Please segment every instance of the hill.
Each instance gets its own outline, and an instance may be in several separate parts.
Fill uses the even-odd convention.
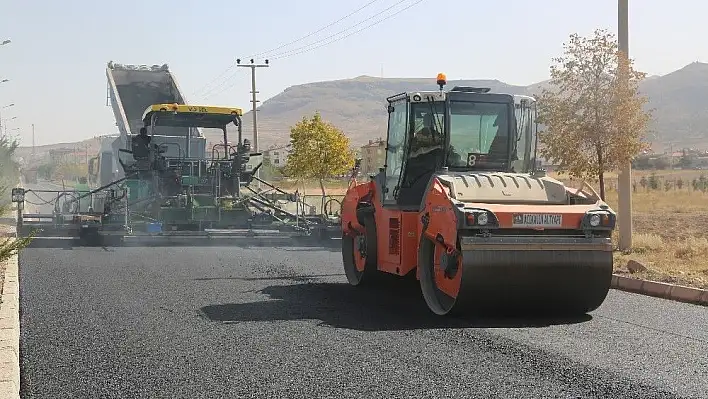
[[[281,93],[263,102],[258,111],[259,146],[287,143],[290,127],[304,116],[319,111],[325,119],[342,129],[351,139],[353,144],[360,145],[373,138],[386,136],[387,114],[385,109],[386,97],[405,91],[437,88],[434,81],[429,78],[379,78],[367,76],[360,76],[352,79],[310,83],[289,87]],[[455,85],[489,87],[494,91],[521,94],[527,94],[527,87],[510,85],[496,80],[455,80],[449,82],[449,88]],[[243,116],[245,137],[252,138],[252,115],[250,111]],[[215,136],[208,139],[219,139]]]
[[[289,87],[279,94],[263,102],[258,111],[259,147],[287,144],[290,127],[304,116],[320,111],[323,117],[343,130],[351,139],[354,145],[361,145],[371,139],[385,136],[386,124],[385,97],[405,91],[437,88],[433,78],[380,78],[368,76],[360,76],[355,78],[302,84]],[[672,143],[674,148],[689,147],[708,148],[708,64],[695,62],[664,76],[651,76],[642,83],[641,91],[649,97],[648,107],[654,110],[654,121],[651,127],[655,150],[664,151]],[[536,95],[549,81],[541,82],[527,86],[513,86],[498,80],[451,80],[448,86],[459,85],[489,87],[495,92]],[[252,137],[252,116],[250,111],[244,115],[244,137]],[[38,152],[51,148],[84,146],[92,141],[88,140],[81,143],[70,143],[38,147]],[[219,134],[206,133],[209,141],[218,142],[221,138]],[[230,132],[230,137],[235,137],[235,132]]]
[[[649,97],[649,107],[654,108],[654,122],[652,128],[657,136],[657,141],[665,144],[674,143],[677,147],[693,146],[705,148],[708,144],[708,64],[704,63],[694,62],[672,73],[646,80],[641,87],[642,92]]]
[[[258,110],[260,146],[287,143],[290,126],[306,115],[319,111],[327,119],[345,131],[354,144],[360,145],[373,138],[385,136],[386,126],[385,97],[404,91],[436,88],[432,78],[379,78],[367,76],[361,76],[351,79],[310,83],[289,87],[281,93],[265,101]],[[649,97],[648,109],[654,109],[654,119],[651,129],[656,151],[661,151],[671,143],[676,147],[708,147],[708,64],[695,62],[664,76],[652,76],[643,81],[640,90]],[[537,94],[549,81],[541,82],[527,86],[513,86],[497,80],[454,80],[449,82],[449,87],[460,85],[490,87],[493,92],[505,92],[515,94]],[[251,137],[252,117],[250,112],[244,115],[244,131]]]

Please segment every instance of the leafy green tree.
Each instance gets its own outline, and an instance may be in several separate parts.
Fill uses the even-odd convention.
[[[14,158],[15,152],[19,144],[16,140],[13,140],[6,136],[2,136],[0,139],[0,214],[4,214],[8,212],[10,204],[10,192],[11,188],[16,186],[19,175],[19,165]]]
[[[553,59],[554,64],[550,67],[551,79],[550,89],[544,89],[539,97],[539,122],[546,126],[546,131],[540,134],[541,154],[559,165],[560,170],[582,179],[598,178],[600,185],[600,196],[605,197],[604,173],[616,169],[635,158],[647,145],[643,139],[651,115],[642,108],[648,99],[638,94],[638,84],[646,75],[633,69],[632,62],[622,61],[614,35],[598,28],[591,37],[582,37],[572,34],[568,43],[564,43],[564,55]]]
[[[697,156],[686,151],[686,150],[682,150],[682,155],[679,160],[678,165],[683,169],[688,169],[693,167],[697,162]]]
[[[14,158],[15,152],[19,144],[16,140],[12,140],[4,135],[0,140],[0,214],[4,215],[11,211],[11,206],[10,197],[11,189],[17,185],[19,174],[19,165]],[[20,250],[28,245],[31,240],[31,236],[17,239],[11,238],[3,239],[0,243],[0,263],[8,259]]]
[[[646,176],[642,176],[642,177],[639,182],[642,188],[645,189],[647,188],[648,182],[646,178]]]
[[[653,190],[657,190],[659,186],[659,180],[655,173],[652,173],[650,176],[648,181],[650,189]]]
[[[669,168],[671,164],[670,162],[670,158],[666,156],[661,156],[657,158],[656,158],[653,163],[654,169],[659,170],[665,170]]]
[[[350,140],[343,132],[332,124],[322,119],[318,111],[310,118],[305,117],[291,128],[290,140],[292,146],[287,158],[286,174],[299,179],[316,179],[320,182],[323,198],[326,194],[323,181],[328,178],[346,173],[354,164],[354,153],[350,147]]]

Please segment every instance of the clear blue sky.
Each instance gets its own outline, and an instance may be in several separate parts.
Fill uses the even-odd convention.
[[[31,123],[35,124],[37,145],[74,141],[97,135],[117,132],[113,116],[106,104],[105,63],[169,64],[189,101],[249,108],[250,75],[247,68],[234,68],[214,84],[215,90],[201,90],[237,59],[263,52],[316,31],[368,3],[371,0],[326,0],[192,1],[182,0],[160,1],[32,0],[18,1],[0,0],[0,40],[11,39],[13,43],[0,47],[0,79],[11,79],[0,85],[0,107],[13,102],[15,107],[1,110],[3,118],[17,117],[7,125],[19,129],[22,145],[31,145]],[[450,79],[496,78],[511,84],[530,84],[547,78],[550,59],[561,53],[563,43],[571,33],[588,34],[599,27],[616,31],[617,1],[520,0],[502,1],[452,0],[426,0],[393,17],[352,36],[308,52],[277,59],[276,55],[317,42],[321,44],[344,35],[336,33],[359,24],[345,33],[360,29],[417,1],[407,0],[385,13],[378,14],[400,0],[380,0],[322,32],[269,54],[272,67],[259,70],[260,100],[264,100],[295,84],[365,75],[392,77],[432,77],[444,71]],[[666,74],[694,61],[707,61],[708,2],[696,0],[630,0],[630,52],[638,67],[649,74]]]

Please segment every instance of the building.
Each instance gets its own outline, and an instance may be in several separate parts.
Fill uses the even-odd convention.
[[[49,155],[49,160],[53,163],[60,163],[65,161],[70,158],[75,157],[76,150],[73,148],[61,148],[57,149],[52,149],[48,151]]]
[[[267,149],[262,151],[263,157],[264,162],[268,162],[272,165],[276,167],[282,167],[286,165],[289,152],[288,146],[284,146],[272,145]]]
[[[367,175],[370,174],[374,174],[378,172],[379,168],[383,167],[385,163],[386,151],[386,142],[380,138],[374,140],[369,140],[368,144],[362,146],[360,151],[362,159],[360,169],[360,173]]]

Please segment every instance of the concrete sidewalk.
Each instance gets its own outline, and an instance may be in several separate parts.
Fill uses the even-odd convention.
[[[19,340],[20,336],[19,305],[19,277],[18,256],[14,255],[0,266],[0,272],[3,276],[2,280],[0,307],[0,398],[7,399],[20,399],[20,393]],[[13,209],[13,215],[2,219],[0,226],[0,243],[8,239],[13,239],[16,235],[16,215]]]

